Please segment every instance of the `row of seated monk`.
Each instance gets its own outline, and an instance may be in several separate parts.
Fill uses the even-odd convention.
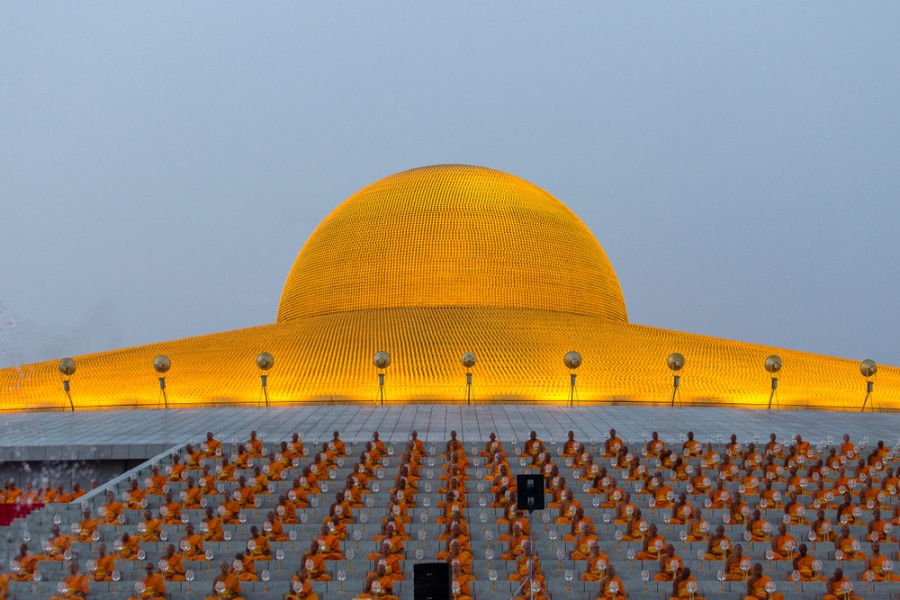
[[[10,479],[4,483],[0,493],[0,504],[25,505],[59,503],[68,503],[77,500],[87,493],[87,490],[83,489],[80,483],[76,482],[68,489],[61,483],[54,484],[48,481],[35,485],[30,481],[26,481],[24,488],[19,488],[15,480]],[[93,481],[91,486],[96,486],[97,482]]]
[[[460,474],[460,467],[465,465],[465,461],[461,458],[465,456],[465,453],[460,442],[454,438],[456,437],[451,435],[451,440],[447,444],[447,452],[451,455],[457,455],[455,461],[449,461],[446,463],[448,467],[448,473],[455,467],[457,472],[457,476],[461,475]],[[497,450],[497,443],[495,439],[488,443],[488,446],[485,451],[485,455],[489,452],[492,445],[495,455]],[[401,478],[408,480],[412,479],[412,474],[408,472],[408,463],[407,465],[401,465],[401,473],[403,473],[402,468],[406,466],[407,468],[406,476]],[[377,451],[377,447],[373,442],[371,447],[367,448],[367,452],[372,452],[370,451],[375,450],[375,454],[381,454]],[[371,588],[373,586],[369,585],[378,578],[373,576],[370,581],[367,582],[367,588]],[[526,444],[526,450],[522,453],[528,455],[532,451],[529,448],[527,441]],[[537,437],[533,434],[529,437],[531,437],[530,442],[535,442]],[[366,462],[371,462],[373,461],[368,460],[364,460],[359,464],[363,468]],[[350,515],[353,507],[351,505],[350,510],[346,510],[346,515]],[[342,501],[340,498],[333,506],[334,509],[335,505],[340,505]],[[420,457],[424,454],[424,448],[422,448],[421,452],[417,452]],[[411,495],[415,495],[413,489],[410,489],[406,491],[411,493]],[[333,511],[328,517],[334,517]],[[531,449],[533,450],[536,445],[532,444]],[[325,464],[326,470],[330,465]],[[377,570],[373,575],[378,576]],[[251,436],[251,440],[253,440],[255,436]],[[377,438],[372,441],[374,442],[377,441]],[[377,459],[373,463],[377,464]],[[337,434],[334,438],[337,439]],[[398,490],[401,492],[404,490]],[[455,499],[459,501],[459,498]],[[367,590],[371,592],[371,589]],[[369,457],[370,460],[372,457]],[[260,452],[259,450],[256,452]],[[571,442],[571,435],[570,440]],[[393,500],[393,493],[392,498]],[[401,500],[402,502],[402,495]]]

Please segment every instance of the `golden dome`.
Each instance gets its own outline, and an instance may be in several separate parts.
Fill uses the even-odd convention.
[[[458,165],[421,167],[392,175],[362,189],[338,206],[315,230],[299,254],[285,282],[277,317],[279,323],[315,316],[371,309],[414,307],[483,307],[539,310],[590,316],[627,323],[624,299],[614,269],[594,236],[574,213],[547,192],[515,176],[487,168]]]

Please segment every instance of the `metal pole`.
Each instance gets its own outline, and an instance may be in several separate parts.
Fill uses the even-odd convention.
[[[265,404],[268,409],[269,405],[269,399],[267,391],[267,375],[263,374],[261,376],[261,382],[262,390],[265,400]]]
[[[384,405],[385,400],[384,391],[384,387],[385,373],[378,373],[379,381],[379,396],[381,405]]]
[[[778,385],[778,378],[772,376],[771,381],[771,391],[769,400],[768,405],[768,410],[771,410],[772,404],[773,399],[776,393]]]
[[[70,403],[71,411],[75,412],[73,401],[70,392],[70,381],[67,379],[63,381],[64,389],[66,395]]]
[[[574,400],[575,394],[577,373],[570,373],[570,400],[569,405],[572,406],[574,405]]]
[[[467,386],[466,395],[467,405],[471,405],[471,396],[472,376],[472,372],[467,372],[466,375]]]
[[[674,407],[675,398],[679,388],[680,384],[680,376],[675,374],[673,385],[673,394],[672,394],[670,406]]]
[[[867,381],[867,391],[861,411],[861,412],[865,412],[866,405],[873,391],[874,382],[870,381]],[[872,409],[874,413],[874,408],[872,408]]]
[[[159,380],[160,389],[165,403],[165,408],[168,409],[167,394],[166,390],[165,377],[160,377]]]

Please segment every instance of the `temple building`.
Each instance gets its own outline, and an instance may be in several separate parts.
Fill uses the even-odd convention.
[[[622,402],[701,404],[796,407],[860,409],[872,382],[871,402],[876,409],[900,408],[900,369],[882,366],[868,379],[860,371],[860,357],[844,359],[630,324],[617,275],[597,239],[571,210],[545,191],[511,174],[474,166],[448,165],[414,169],[379,180],[346,199],[322,222],[305,243],[286,279],[275,324],[72,357],[77,368],[69,378],[60,373],[58,360],[0,370],[0,408],[7,410],[69,408],[62,379],[68,379],[74,408],[157,407],[161,394],[159,378],[164,375],[168,405],[257,404],[263,397],[261,375],[265,375],[267,397],[272,403],[333,402],[373,403],[436,402],[508,403],[518,401],[561,403]],[[171,360],[171,368],[163,374],[154,370],[154,360],[162,354]],[[372,363],[376,352],[387,352],[391,363],[381,370]],[[672,371],[666,359],[675,352],[684,357],[683,368]],[[768,357],[778,356],[783,367],[775,373],[764,368]],[[271,369],[261,370],[256,358],[263,352],[273,357]],[[461,363],[463,353],[473,353],[476,363],[468,368]],[[581,364],[563,362],[569,352],[580,354]]]

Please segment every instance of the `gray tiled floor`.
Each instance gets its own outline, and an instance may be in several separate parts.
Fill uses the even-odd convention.
[[[781,411],[635,406],[568,407],[535,405],[447,406],[422,405],[386,406],[382,407],[351,405],[258,408],[248,407],[193,409],[95,411],[70,413],[13,413],[4,415],[0,429],[0,458],[9,459],[26,448],[38,460],[45,454],[49,457],[121,457],[123,452],[148,456],[188,439],[201,439],[208,430],[224,441],[246,438],[251,429],[257,429],[263,438],[284,437],[298,431],[306,441],[329,436],[331,431],[339,429],[346,440],[368,439],[373,431],[379,430],[383,439],[407,440],[411,429],[417,429],[424,440],[445,440],[451,430],[457,430],[464,440],[483,440],[493,430],[505,441],[515,436],[521,440],[534,428],[545,441],[551,436],[561,439],[570,428],[581,441],[602,440],[610,427],[615,427],[622,438],[640,440],[642,433],[658,430],[665,440],[692,429],[701,440],[735,432],[742,441],[758,435],[764,439],[773,431],[783,440],[797,432],[814,441],[848,432],[856,440],[865,435],[894,445],[900,432],[900,414],[786,410]]]

